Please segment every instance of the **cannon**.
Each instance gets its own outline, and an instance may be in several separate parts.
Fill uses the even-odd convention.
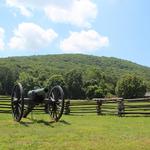
[[[12,115],[15,121],[20,122],[23,117],[26,118],[30,112],[34,109],[34,107],[40,104],[44,104],[46,107],[48,113],[54,121],[58,121],[61,117],[63,113],[64,107],[64,94],[63,89],[59,86],[57,85],[50,89],[46,88],[41,88],[29,91],[27,94],[26,99],[24,96],[24,91],[22,86],[21,83],[17,83],[13,88],[11,96],[11,101]]]

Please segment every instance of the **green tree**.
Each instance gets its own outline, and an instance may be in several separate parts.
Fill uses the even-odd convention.
[[[66,99],[67,95],[67,91],[66,86],[64,79],[62,75],[54,75],[52,76],[48,79],[46,80],[45,85],[47,87],[50,89],[55,86],[57,85],[61,86],[64,92],[65,96]]]
[[[20,73],[18,81],[19,82],[21,83],[24,89],[25,94],[27,94],[28,91],[33,89],[38,86],[39,86],[37,83],[37,78],[36,78],[29,74],[24,72],[23,72],[21,73]]]
[[[38,75],[37,80],[38,84],[40,87],[44,87],[49,86],[48,84],[50,83],[47,83],[50,78],[49,77],[49,73],[45,71],[40,71],[42,72],[38,72]]]
[[[67,88],[69,98],[76,99],[82,98],[84,97],[83,84],[83,80],[81,71],[77,70],[72,70],[65,75],[65,80]]]
[[[126,75],[120,79],[117,83],[116,89],[116,93],[119,97],[128,98],[133,98],[144,97],[144,96],[146,92],[146,86],[145,84],[141,79],[134,75]]]
[[[95,86],[92,85],[90,86],[88,86],[86,90],[86,94],[87,98],[91,99],[94,98],[102,98],[106,95],[105,94],[102,88],[97,86],[98,85],[93,85]]]
[[[114,92],[114,87],[111,82],[108,85],[107,80],[108,82],[111,78],[106,77],[106,75],[100,70],[94,68],[89,70],[88,70],[86,74],[88,75],[84,78],[88,80],[84,80],[84,88],[86,95],[86,97],[91,98],[98,97],[102,97],[106,96],[108,92],[113,94]]]
[[[14,82],[15,82],[17,77],[17,73],[11,68],[7,66],[0,66],[0,74],[1,88],[1,94],[11,94],[12,88],[14,84]]]
[[[65,83],[64,79],[62,75],[53,75],[53,76],[48,79],[47,78],[46,85],[47,87],[48,85],[50,89],[51,88],[54,86],[58,85],[62,87],[63,89],[65,87]]]
[[[104,90],[100,87],[98,87],[95,91],[95,96],[94,94],[95,98],[104,98],[106,94]]]
[[[84,73],[84,77],[83,75],[85,81],[90,81],[95,82],[93,81],[99,82],[104,78],[104,74],[101,72],[102,71],[96,68],[90,68],[92,69],[87,69],[85,75]]]

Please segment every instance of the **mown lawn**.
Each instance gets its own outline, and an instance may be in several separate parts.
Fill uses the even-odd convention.
[[[150,117],[126,117],[120,118],[116,116],[104,116],[88,115],[72,116],[74,115],[67,116],[63,116],[60,122],[56,123],[50,123],[48,115],[38,114],[33,114],[33,121],[30,115],[28,119],[23,119],[21,123],[17,123],[12,120],[11,114],[0,114],[0,150],[10,149],[11,150],[18,150],[16,149],[23,150],[41,149],[48,150],[150,150]]]

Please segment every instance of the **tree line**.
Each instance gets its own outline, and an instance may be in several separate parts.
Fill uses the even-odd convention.
[[[107,74],[96,68],[92,68],[84,70],[85,69],[72,69],[62,74],[63,73],[55,73],[51,74],[49,70],[43,69],[42,71],[38,69],[33,69],[26,71],[25,70],[27,69],[20,69],[16,67],[0,66],[0,94],[11,94],[11,91],[13,86],[15,82],[19,82],[22,83],[25,93],[30,90],[40,87],[48,87],[49,89],[56,85],[60,85],[64,89],[65,95],[66,98],[75,99],[91,99],[97,97],[103,98],[104,97],[113,97],[117,96],[127,98],[143,97],[145,94],[147,88],[145,82],[134,74],[128,74],[121,77],[119,79],[114,76],[110,75],[112,74]]]

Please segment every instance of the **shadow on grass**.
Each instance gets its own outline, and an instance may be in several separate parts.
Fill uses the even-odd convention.
[[[65,125],[70,125],[72,124],[64,120],[60,120],[59,123],[61,123]]]
[[[29,127],[29,125],[34,124],[42,124],[46,126],[48,126],[54,128],[54,126],[52,126],[52,124],[57,123],[57,122],[52,120],[52,121],[49,122],[44,120],[40,120],[28,118],[30,121],[21,121],[20,124],[26,127]],[[58,120],[58,123],[61,123],[66,125],[70,125],[70,123],[64,120],[60,120],[59,122]]]
[[[22,121],[21,120],[20,125],[26,126],[24,127],[28,127],[33,124],[42,124],[46,126],[49,126],[53,128],[55,126],[50,125],[53,123],[42,120],[31,119],[27,118],[32,121]]]

